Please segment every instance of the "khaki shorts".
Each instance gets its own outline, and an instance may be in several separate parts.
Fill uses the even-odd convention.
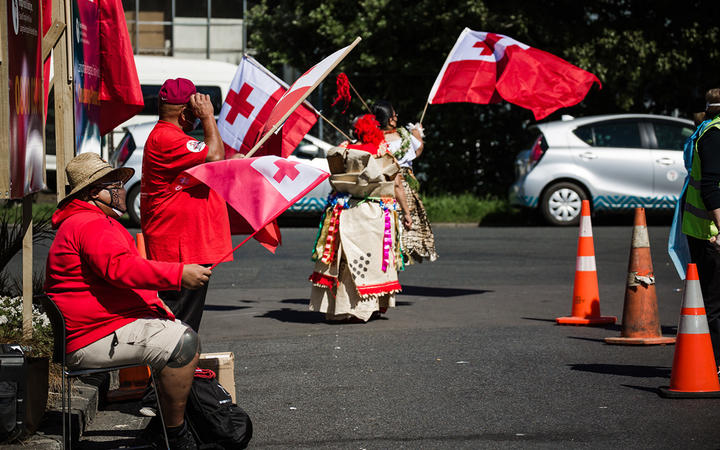
[[[90,368],[99,368],[132,364],[145,364],[150,366],[155,370],[162,369],[167,363],[185,331],[189,327],[178,320],[174,321],[154,318],[138,319],[116,330],[112,333],[67,355],[67,362],[68,366],[75,369]]]

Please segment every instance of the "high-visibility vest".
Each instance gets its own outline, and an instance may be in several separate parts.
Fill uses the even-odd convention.
[[[702,200],[701,193],[701,164],[698,149],[698,143],[703,136],[709,129],[714,128],[720,129],[720,116],[717,116],[707,125],[695,142],[691,170],[686,195],[682,226],[682,230],[684,234],[700,239],[707,240],[714,236],[718,235],[718,230]]]

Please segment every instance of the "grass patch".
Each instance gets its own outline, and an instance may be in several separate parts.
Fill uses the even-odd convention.
[[[423,196],[422,200],[427,212],[429,220],[433,222],[444,222],[488,224],[512,221],[514,217],[521,213],[519,209],[511,207],[507,200],[489,196],[483,198],[470,194],[455,195]]]

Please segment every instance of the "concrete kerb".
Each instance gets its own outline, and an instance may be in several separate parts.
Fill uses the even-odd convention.
[[[444,228],[475,228],[480,226],[478,222],[434,222],[430,225],[433,227]]]

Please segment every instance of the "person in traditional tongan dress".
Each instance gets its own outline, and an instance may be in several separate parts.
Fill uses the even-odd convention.
[[[413,160],[419,157],[424,149],[422,125],[418,124],[408,124],[409,130],[398,125],[398,115],[390,103],[386,101],[379,101],[373,105],[373,111],[379,123],[390,151],[398,161],[402,172],[402,183],[413,224],[412,228],[403,234],[402,241],[403,253],[406,265],[425,261],[435,261],[438,257],[435,247],[433,232],[424,207],[419,195],[419,183],[413,173],[412,166]]]
[[[404,212],[403,226],[408,230],[412,223],[401,182],[400,168],[395,158],[389,152],[378,123],[373,115],[364,115],[356,122],[354,132],[359,141],[354,144],[344,143],[329,150],[328,159],[331,175],[330,182],[333,187],[313,251],[313,260],[317,261],[310,280],[313,284],[309,310],[324,312],[329,322],[365,322],[395,306],[395,294],[401,290],[396,271],[403,268],[398,208]]]

